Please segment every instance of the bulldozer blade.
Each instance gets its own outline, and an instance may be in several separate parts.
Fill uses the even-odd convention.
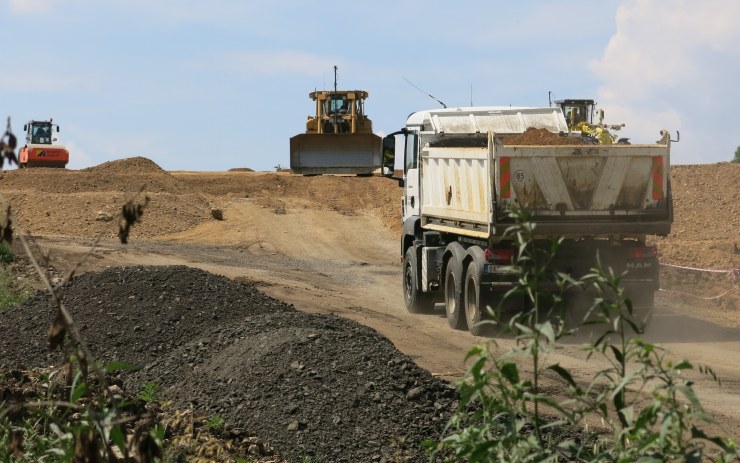
[[[292,172],[305,175],[341,174],[370,175],[379,170],[382,162],[382,138],[372,133],[356,134],[300,134],[290,138],[290,167]]]

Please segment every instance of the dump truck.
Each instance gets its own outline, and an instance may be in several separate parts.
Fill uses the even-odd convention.
[[[335,82],[333,90],[310,92],[309,96],[315,103],[315,114],[307,119],[305,133],[290,137],[290,168],[293,173],[306,175],[339,174],[371,175],[381,169],[383,158],[382,138],[372,132],[372,122],[365,113],[364,104],[369,92],[362,90],[337,90],[336,71],[335,66]]]
[[[26,133],[26,144],[20,149],[19,156],[19,166],[22,168],[33,167],[49,167],[64,168],[69,161],[69,151],[62,145],[58,143],[59,124],[53,124],[53,119],[47,120],[31,120],[24,125],[24,130]]]
[[[657,249],[646,242],[647,235],[668,235],[673,219],[671,190],[669,181],[670,135],[664,130],[656,143],[624,145],[583,144],[568,136],[569,128],[561,108],[471,107],[429,110],[412,113],[400,133],[405,137],[402,207],[401,257],[403,264],[403,295],[407,311],[414,313],[430,312],[436,303],[443,301],[450,326],[480,335],[487,312],[516,284],[516,240],[504,232],[516,222],[511,213],[516,208],[527,210],[534,228],[534,246],[549,250],[553,237],[564,238],[552,261],[551,269],[579,278],[599,264],[627,274],[621,282],[634,305],[649,314],[660,282]],[[556,138],[557,143],[513,143],[506,140],[527,135],[534,129]],[[556,291],[544,282],[541,289]]]

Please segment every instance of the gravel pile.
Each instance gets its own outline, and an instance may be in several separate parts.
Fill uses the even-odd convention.
[[[248,286],[189,267],[131,267],[81,275],[64,288],[64,299],[94,354],[103,359],[129,362],[140,366],[142,370],[122,376],[126,391],[136,394],[146,382],[156,382],[166,398],[183,408],[192,405],[202,416],[223,418],[229,427],[265,440],[287,461],[299,461],[308,456],[315,461],[349,462],[370,461],[423,461],[428,458],[420,447],[422,440],[439,438],[456,404],[454,388],[422,369],[395,348],[389,340],[368,327],[339,317],[303,313]],[[0,325],[23,335],[0,338],[0,364],[7,368],[25,368],[59,362],[60,356],[46,354],[46,331],[54,314],[45,296],[39,295],[0,314]]]

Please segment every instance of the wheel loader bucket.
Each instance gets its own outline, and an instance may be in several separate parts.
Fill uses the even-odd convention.
[[[382,138],[372,133],[354,134],[300,134],[290,138],[290,167],[292,172],[305,175],[340,174],[370,175],[379,170],[382,164]]]

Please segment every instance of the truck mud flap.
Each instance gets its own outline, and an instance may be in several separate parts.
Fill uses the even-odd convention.
[[[305,175],[342,174],[371,175],[381,168],[382,158],[382,138],[374,134],[301,134],[290,138],[290,167],[292,172]]]

